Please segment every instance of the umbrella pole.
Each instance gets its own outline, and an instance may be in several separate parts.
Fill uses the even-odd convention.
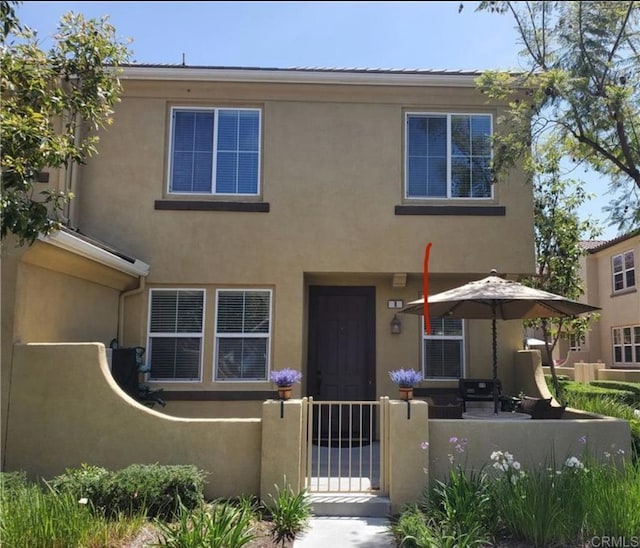
[[[494,414],[497,415],[498,413],[498,397],[497,374],[497,342],[496,319],[496,307],[495,302],[492,306],[492,338],[493,360],[493,390],[494,410]]]

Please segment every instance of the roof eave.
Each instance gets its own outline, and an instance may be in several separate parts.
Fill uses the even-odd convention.
[[[317,70],[222,68],[199,67],[171,67],[127,66],[122,68],[121,79],[126,80],[200,81],[281,83],[322,84],[363,85],[387,85],[461,87],[476,87],[476,80],[481,73],[450,73],[362,71],[339,71]]]

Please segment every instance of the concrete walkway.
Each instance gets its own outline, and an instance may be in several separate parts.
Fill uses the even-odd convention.
[[[310,519],[308,530],[292,543],[295,548],[391,548],[397,546],[388,530],[388,520],[384,518],[358,517],[315,517]]]

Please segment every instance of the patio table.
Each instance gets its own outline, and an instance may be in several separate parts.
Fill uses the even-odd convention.
[[[494,413],[492,409],[479,409],[471,411],[465,412],[461,415],[463,419],[478,420],[499,420],[503,421],[508,420],[526,420],[531,419],[531,415],[525,413],[513,412],[502,412]]]

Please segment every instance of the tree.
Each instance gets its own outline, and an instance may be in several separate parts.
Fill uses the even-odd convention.
[[[20,3],[1,0],[0,13],[2,47],[0,53],[0,92],[3,100],[0,106],[2,195],[0,199],[1,239],[13,232],[22,246],[26,242],[33,243],[39,234],[47,234],[59,228],[66,204],[73,196],[70,188],[37,188],[38,175],[45,169],[69,168],[82,163],[95,152],[98,139],[92,132],[110,124],[114,105],[119,101],[120,87],[117,67],[128,60],[130,53],[125,42],[118,39],[106,16],[100,20],[87,20],[80,14],[68,13],[61,18],[52,48],[44,52],[39,45],[37,32],[22,25],[16,14],[16,7]]]
[[[530,154],[537,142],[551,135],[565,160],[602,174],[604,181],[608,181],[612,199],[607,209],[611,223],[616,223],[621,231],[640,226],[640,78],[640,6],[634,1],[577,1],[563,2],[541,1],[482,1],[477,9],[513,15],[523,49],[520,54],[528,70],[518,73],[487,71],[479,80],[479,89],[490,98],[509,100],[509,105],[504,120],[509,130],[495,137],[494,170],[497,181],[518,161],[526,158],[525,166],[533,171],[537,165]]]
[[[526,285],[577,300],[584,294],[580,273],[580,258],[586,255],[586,251],[580,244],[581,240],[595,238],[601,230],[591,219],[579,220],[578,209],[589,197],[581,186],[575,181],[564,179],[561,175],[561,149],[553,140],[549,140],[533,154],[536,162],[536,175],[534,179],[534,227],[536,260],[536,276],[522,281]],[[580,339],[586,334],[590,321],[597,318],[597,314],[587,314],[579,317],[549,318],[524,321],[525,326],[540,328],[545,343],[546,355],[550,357],[560,337],[572,335]],[[551,359],[550,367],[555,394],[561,400],[560,389],[553,361]]]

